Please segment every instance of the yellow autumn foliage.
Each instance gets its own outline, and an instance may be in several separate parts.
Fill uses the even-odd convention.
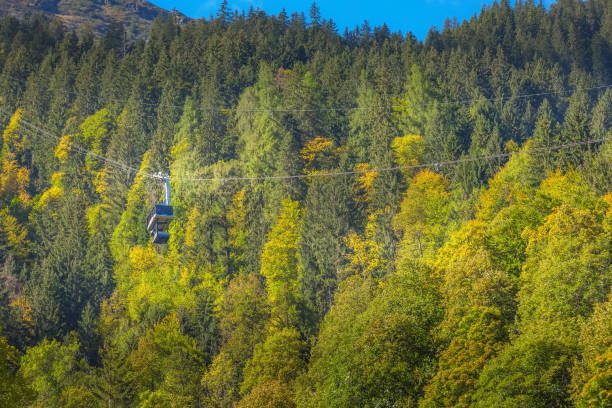
[[[278,324],[282,326],[289,326],[296,321],[297,310],[297,301],[301,297],[297,288],[298,278],[298,263],[297,252],[299,236],[301,211],[297,202],[287,198],[282,201],[282,207],[280,215],[268,234],[261,256],[261,275],[265,277],[268,295],[268,301],[271,307],[272,320],[274,324]]]
[[[87,208],[86,213],[86,217],[88,224],[88,228],[89,232],[93,235],[98,227],[100,222],[103,218],[105,214],[109,209],[109,205],[105,203],[101,203]]]
[[[412,257],[431,257],[436,249],[441,245],[444,239],[450,214],[450,201],[449,182],[445,177],[430,170],[426,169],[416,174],[412,179],[404,195],[401,205],[401,209],[394,221],[395,230],[402,234],[403,240],[402,251],[410,251]]]
[[[140,320],[152,309],[164,314],[171,313],[180,296],[179,277],[176,271],[164,262],[164,258],[150,245],[146,246],[136,245],[129,250],[126,268],[117,270],[118,291],[126,296],[126,305],[129,316],[136,321]]]
[[[318,154],[331,150],[333,146],[333,142],[328,138],[321,137],[317,137],[309,141],[308,141],[300,153],[300,157],[307,161],[307,165],[313,162]]]
[[[133,272],[137,275],[144,273],[149,270],[156,266],[158,256],[154,248],[150,247],[144,247],[139,245],[132,248],[129,252],[129,263],[131,267]]]
[[[31,197],[27,190],[30,180],[30,170],[24,167],[19,166],[16,160],[2,160],[2,171],[0,174],[0,194],[5,195],[17,195],[20,201],[25,205],[30,201]]]
[[[17,219],[9,213],[8,209],[4,209],[0,211],[0,241],[4,241],[13,254],[19,257],[24,257],[27,255],[29,247],[31,243],[27,238],[27,229],[19,223]]]
[[[31,197],[27,190],[30,182],[30,171],[27,167],[20,165],[20,157],[24,151],[23,141],[18,132],[19,124],[22,114],[22,110],[18,109],[12,117],[8,125],[4,130],[2,152],[0,163],[2,170],[0,173],[0,194],[5,195],[17,195],[23,205],[27,205]]]
[[[374,182],[379,172],[371,171],[370,165],[367,163],[360,163],[355,166],[355,171],[360,172],[357,178],[357,191],[355,191],[355,201],[360,202],[369,202],[374,192]]]
[[[72,148],[72,141],[73,135],[65,135],[61,137],[57,147],[54,152],[55,157],[59,159],[61,163],[65,163]]]
[[[535,194],[535,186],[539,180],[530,169],[534,166],[535,157],[523,151],[513,155],[503,168],[495,174],[493,178],[489,180],[489,186],[480,196],[476,208],[476,218],[483,220],[492,220],[501,209],[511,204],[530,200]],[[527,150],[531,148],[531,142],[529,141],[523,145],[523,150]]]
[[[106,194],[108,187],[108,178],[109,172],[106,168],[99,171],[101,172],[96,172],[93,179],[93,183],[95,187],[95,191],[97,192],[104,201],[108,201],[108,198]]]
[[[558,169],[546,178],[542,182],[540,188],[540,194],[550,202],[552,206],[557,206],[563,204],[567,204],[579,208],[590,208],[597,203],[601,204],[581,175],[577,171],[571,170],[564,172]]]
[[[14,300],[9,303],[10,307],[17,310],[19,314],[23,320],[29,322],[33,322],[32,313],[32,307],[31,303],[26,296],[20,295]]]
[[[48,189],[41,195],[39,200],[36,205],[36,208],[40,208],[48,206],[49,203],[58,200],[63,195],[63,191],[61,187],[56,186],[52,186]]]
[[[8,125],[5,129],[3,136],[3,151],[7,153],[7,147],[14,152],[19,152],[23,149],[23,145],[16,132],[19,128],[20,124],[20,120],[23,113],[23,109],[17,109],[13,116],[12,116]]]
[[[41,195],[35,207],[38,208],[43,208],[47,206],[52,202],[56,201],[61,198],[64,192],[62,185],[63,172],[57,172],[52,175],[51,180],[52,185]]]
[[[339,149],[334,149],[334,143],[330,138],[322,137],[317,137],[307,142],[300,152],[300,157],[305,160],[305,172],[309,174],[314,174],[321,172],[330,167],[333,161],[339,153]]]
[[[343,280],[354,275],[358,275],[363,278],[369,278],[376,275],[382,275],[389,261],[382,256],[383,246],[374,240],[375,231],[378,225],[377,218],[383,214],[383,210],[378,210],[368,216],[368,221],[363,236],[353,231],[352,230],[344,240],[348,250],[347,258],[349,262],[342,270],[339,277]]]
[[[419,135],[407,135],[395,138],[392,145],[395,155],[395,159],[398,164],[403,167],[410,166],[415,166],[419,164],[424,153],[425,147],[423,137]],[[403,169],[402,172],[407,179],[415,173],[415,169]]]

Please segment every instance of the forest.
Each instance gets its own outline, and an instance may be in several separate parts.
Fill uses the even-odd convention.
[[[101,37],[86,28],[76,33],[41,15],[0,18],[0,407],[419,407],[612,407],[612,2],[607,0],[560,0],[548,8],[532,0],[500,0],[462,24],[450,19],[439,30],[432,27],[425,40],[366,23],[342,32],[313,5],[309,13],[268,15],[257,8],[240,14],[223,3],[214,17],[181,24],[170,16],[156,18],[146,38],[126,42],[123,26],[115,24]],[[174,213],[168,245],[153,245],[145,227],[149,209],[164,196],[157,172],[169,173]]]

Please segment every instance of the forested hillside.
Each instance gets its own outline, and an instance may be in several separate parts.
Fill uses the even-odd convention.
[[[42,13],[48,17],[56,20],[55,24],[63,25],[67,30],[83,33],[90,31],[96,34],[102,34],[121,29],[117,25],[125,26],[125,38],[131,40],[137,37],[142,37],[147,35],[150,26],[157,16],[169,17],[171,14],[177,23],[191,20],[174,9],[171,13],[145,0],[1,0],[0,5],[0,16],[7,15],[22,18],[31,14]]]
[[[342,34],[313,7],[308,18],[299,14],[232,13],[224,4],[215,18],[176,25],[174,19],[156,19],[147,38],[124,45],[122,32],[113,30],[103,37],[78,36],[39,15],[0,19],[0,125],[3,130],[0,167],[0,407],[611,407],[612,398],[612,2],[605,0],[560,0],[548,10],[530,0],[512,6],[502,0],[461,26],[449,20],[441,31],[432,30],[425,41],[366,24]],[[145,226],[150,207],[162,199],[162,182],[152,174],[169,172],[175,216],[168,245],[152,245]]]

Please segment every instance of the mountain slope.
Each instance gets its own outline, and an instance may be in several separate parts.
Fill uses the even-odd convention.
[[[147,1],[133,0],[2,0],[0,4],[0,15],[9,15],[21,17],[30,13],[41,12],[48,16],[54,16],[62,20],[69,30],[78,30],[86,25],[90,26],[95,33],[100,34],[105,32],[113,22],[118,22],[123,24],[127,30],[129,35],[133,37],[140,37],[146,34],[149,26],[158,15],[166,15],[174,13],[179,21],[186,21],[187,17],[177,12],[169,12]]]

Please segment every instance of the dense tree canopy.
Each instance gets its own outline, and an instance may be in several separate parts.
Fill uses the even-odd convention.
[[[124,45],[119,25],[99,39],[87,31],[73,33],[39,15],[0,18],[0,386],[0,405],[20,407],[476,407],[609,407],[612,400],[612,92],[612,2],[561,0],[548,9],[533,1],[499,1],[461,25],[449,19],[440,32],[432,28],[425,41],[366,24],[340,34],[313,4],[309,19],[300,14],[270,16],[261,11],[232,12],[225,1],[216,17],[182,24],[171,18],[157,18],[147,37]],[[152,245],[145,226],[149,208],[163,197],[158,171],[169,172],[174,213],[168,245]]]

